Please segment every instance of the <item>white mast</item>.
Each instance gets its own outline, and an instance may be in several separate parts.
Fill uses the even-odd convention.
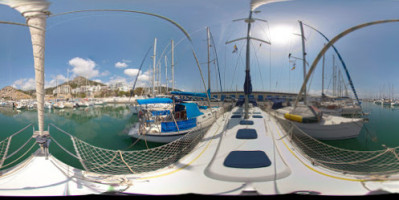
[[[208,89],[207,93],[208,91],[210,92],[211,83],[210,72],[210,31],[208,26],[207,29],[207,41],[208,57]]]
[[[155,38],[154,43],[153,59],[153,77],[152,86],[153,84],[152,92],[152,96],[155,97],[155,75],[156,67],[155,69],[156,63],[156,48],[157,38]]]
[[[301,33],[302,44],[302,48],[303,58],[302,57],[303,65],[303,72],[304,82],[306,78],[306,59],[305,42],[305,38],[304,34],[302,21],[299,21]],[[304,103],[306,106],[306,97],[307,99],[306,92],[306,84],[305,87],[303,94],[304,94]]]
[[[333,95],[335,98],[336,94],[336,72],[335,61],[335,57],[333,54]]]
[[[323,58],[322,73],[322,98],[324,94],[324,73],[325,61],[325,57],[323,54]]]
[[[36,93],[38,116],[38,132],[40,136],[44,135],[44,98],[45,94],[44,85],[44,63],[45,41],[46,18],[49,14],[48,8],[50,3],[45,0],[1,0],[0,4],[5,4],[15,9],[22,14],[22,16],[26,18],[26,23],[29,27],[31,38],[33,50],[34,65],[35,73]]]
[[[165,72],[166,86],[166,93],[165,94],[169,93],[168,92],[168,80],[167,65],[167,56],[165,56]]]
[[[158,94],[161,94],[161,64],[159,61],[158,66]],[[161,58],[160,59],[161,61]]]
[[[172,91],[176,90],[175,89],[175,85],[174,74],[174,42],[172,39],[171,44],[171,65],[172,81]]]

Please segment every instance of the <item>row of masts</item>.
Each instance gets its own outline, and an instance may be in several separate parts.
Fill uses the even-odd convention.
[[[333,59],[332,72],[333,70],[332,79],[333,85],[332,92],[332,96],[337,97],[341,97],[345,96],[348,97],[348,89],[345,83],[343,76],[340,69],[337,69],[337,65],[335,63],[335,55],[333,55]],[[305,40],[306,40],[304,33],[303,25],[302,21],[299,21],[300,29],[301,33],[302,49],[302,53],[303,69],[303,73],[304,81],[307,73],[306,66],[307,63],[306,60]],[[324,90],[325,86],[324,82],[325,78],[325,56],[323,55],[322,77],[322,87],[321,96],[325,95],[325,91]],[[303,94],[304,100],[303,100],[305,105],[306,103],[306,84],[304,90]]]
[[[152,96],[155,97],[158,93],[158,95],[162,94],[161,87],[162,89],[161,82],[161,74],[162,70],[161,67],[161,63],[159,62],[157,67],[156,56],[157,38],[154,39],[153,53],[152,60],[153,58],[153,63],[152,84]],[[207,91],[209,95],[211,87],[210,66],[210,46],[211,48],[210,39],[210,31],[208,26],[207,28],[207,47],[208,57],[207,55],[208,60],[207,64],[208,70],[208,86]],[[174,67],[175,66],[174,61],[174,40],[171,40],[171,70],[172,86],[171,90],[173,91],[175,90]],[[168,61],[167,56],[164,57],[165,67],[165,74],[166,86],[166,90],[165,94],[168,94],[169,89],[168,81],[169,83],[168,74],[168,67],[167,65]]]
[[[154,39],[153,54],[152,58],[153,60],[153,64],[152,83],[152,96],[155,97],[156,95],[156,87],[159,95],[160,93],[161,95],[161,64],[159,61],[158,65],[158,69],[157,67],[156,60],[157,38]],[[171,40],[171,66],[172,86],[172,92],[175,88],[174,71],[174,40]],[[164,59],[165,65],[165,69],[166,89],[166,93],[168,93],[168,85],[169,79],[168,81],[167,61],[167,57],[166,55]]]

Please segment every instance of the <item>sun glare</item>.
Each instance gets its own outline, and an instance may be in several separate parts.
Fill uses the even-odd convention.
[[[289,43],[294,37],[298,37],[293,34],[295,30],[294,29],[292,26],[284,25],[278,25],[276,26],[270,27],[270,32],[271,38],[270,38],[272,46],[273,45],[285,45]]]

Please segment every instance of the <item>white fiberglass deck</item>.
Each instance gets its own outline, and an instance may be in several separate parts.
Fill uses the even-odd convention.
[[[266,113],[255,107],[250,109],[250,120],[254,122],[253,125],[240,125],[241,118],[230,118],[240,112],[239,108],[235,108],[218,119],[194,150],[174,165],[154,172],[138,175],[110,176],[89,174],[58,163],[52,156],[47,161],[42,157],[36,157],[22,168],[0,178],[0,195],[12,195],[27,196],[99,194],[107,191],[111,188],[115,191],[119,191],[129,194],[148,194],[153,195],[186,194],[239,195],[245,191],[265,195],[285,194],[298,192],[303,193],[311,193],[325,195],[362,195],[386,191],[391,193],[399,192],[399,181],[388,181],[384,182],[370,181],[373,177],[357,177],[334,172],[314,166],[294,149],[275,120]],[[264,152],[271,163],[262,162],[256,167],[245,166],[240,168],[226,167],[225,158],[234,151]],[[237,138],[238,129],[255,129],[255,131],[249,131],[250,138]],[[85,181],[74,177],[85,176]],[[95,180],[102,183],[95,183],[88,180]],[[256,130],[256,139],[252,136]],[[254,118],[255,115],[263,118]],[[245,161],[246,157],[239,159]],[[250,158],[248,162],[254,162]]]

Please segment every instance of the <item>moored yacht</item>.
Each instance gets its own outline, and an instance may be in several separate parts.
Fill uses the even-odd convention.
[[[212,109],[200,110],[197,104],[192,102],[173,104],[172,100],[168,98],[153,98],[151,99],[136,99],[137,103],[141,106],[139,113],[139,122],[135,124],[129,132],[129,135],[134,138],[159,143],[167,143],[178,139],[191,131],[201,129],[208,129],[216,119],[217,111]]]

